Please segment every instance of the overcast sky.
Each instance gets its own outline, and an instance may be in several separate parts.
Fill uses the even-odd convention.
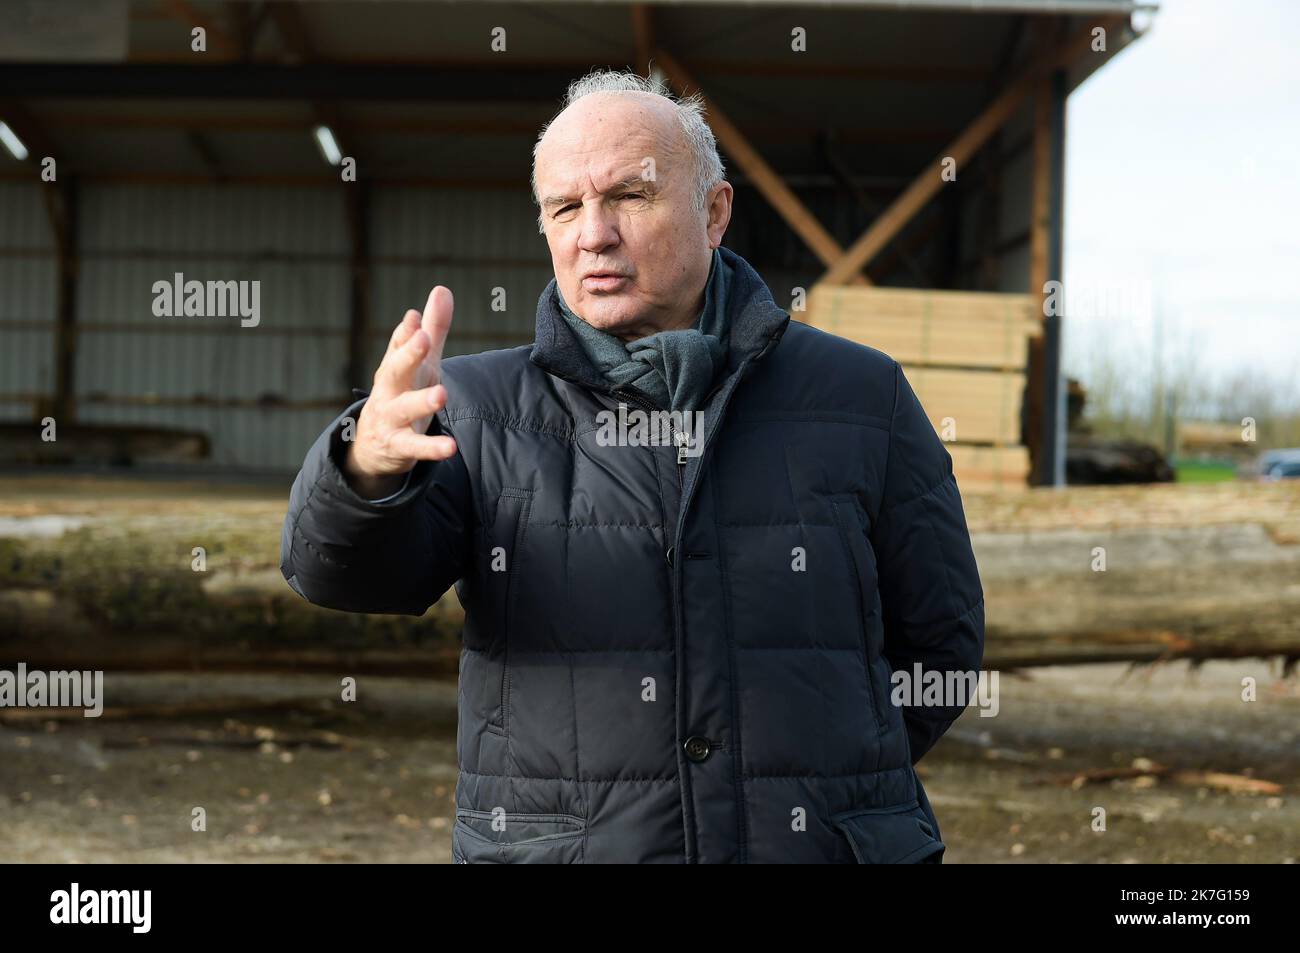
[[[1163,0],[1148,32],[1077,89],[1069,99],[1066,183],[1065,254],[1067,310],[1073,293],[1091,294],[1094,304],[1066,316],[1066,370],[1073,375],[1087,366],[1090,351],[1101,345],[1150,367],[1156,312],[1160,315],[1166,355],[1192,351],[1208,373],[1225,374],[1251,367],[1289,385],[1300,379],[1300,73],[1300,0]]]

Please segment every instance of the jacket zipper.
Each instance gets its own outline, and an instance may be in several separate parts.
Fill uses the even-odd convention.
[[[701,466],[713,435],[721,425],[731,397],[749,370],[770,351],[780,339],[780,334],[773,333],[758,354],[744,360],[736,371],[737,377],[719,412],[712,429],[704,436],[701,448]],[[684,819],[685,832],[688,839],[688,862],[698,855],[698,836],[691,818],[687,815]],[[677,595],[677,585],[674,579],[674,627],[679,638],[683,623],[683,607]],[[678,528],[682,527],[690,500],[682,490],[683,496],[679,504]],[[741,843],[741,863],[747,863],[747,851],[742,830]],[[705,403],[726,384],[725,378],[706,398]],[[689,792],[689,779],[683,776],[683,787]],[[692,497],[699,482],[699,478],[692,488]]]
[[[756,354],[744,360],[736,371],[738,377],[733,388],[738,387],[740,382],[760,360],[770,352],[780,339],[779,334],[770,335],[764,347]],[[720,410],[712,429],[704,436],[701,448],[701,456],[709,445],[714,434],[721,425],[726,409],[726,403]],[[725,380],[715,387],[706,398],[706,402],[725,385]],[[686,500],[682,501],[683,517]]]
[[[679,443],[678,461],[679,501],[678,528],[682,524],[689,501],[685,498],[684,483],[685,458],[682,447]],[[743,361],[737,372],[740,379],[777,344],[781,334],[773,333],[759,353]],[[688,861],[697,854],[696,832],[690,818],[686,816],[684,823],[688,840]],[[651,402],[627,391],[610,390],[612,396],[627,396],[644,408],[662,411]],[[682,623],[682,607],[677,598],[677,587],[675,581],[673,585],[674,599],[674,630],[680,635]],[[709,434],[705,435],[701,449],[701,457],[707,448],[711,437],[720,425],[726,409],[725,403],[720,409],[718,418]],[[724,387],[726,382],[725,378],[713,388],[705,399],[705,404]],[[677,533],[674,528],[674,540]],[[739,378],[735,383],[739,386]],[[742,863],[744,858],[742,848]]]
[[[677,447],[677,475],[679,490],[679,497],[684,485],[684,471],[687,460],[687,435],[681,431],[674,430],[674,441]],[[657,412],[667,412],[664,408],[652,402],[629,390],[616,390],[611,392],[614,396],[627,398],[645,409]]]

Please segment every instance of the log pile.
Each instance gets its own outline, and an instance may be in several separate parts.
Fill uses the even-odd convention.
[[[1150,662],[1186,659],[1277,657],[1292,665],[1300,655],[1300,485],[1239,483],[1036,489],[1023,494],[966,494],[965,504],[988,607],[986,666],[1009,668],[1051,664],[1117,661]]]
[[[204,487],[83,481],[36,482],[0,479],[0,669],[24,661],[32,669],[280,671],[351,674],[456,675],[463,613],[452,590],[422,617],[347,614],[313,607],[290,590],[277,571],[284,495],[257,497],[248,491],[220,493]],[[1285,482],[1036,489],[1011,494],[966,492],[964,502],[986,597],[986,666],[1001,669],[1083,662],[1262,657],[1300,658],[1300,481]],[[206,571],[193,571],[195,546],[206,550]]]
[[[56,481],[7,480],[0,495],[0,668],[22,659],[31,668],[59,669],[341,672],[348,674],[456,674],[458,663],[457,637],[463,616],[452,592],[421,617],[343,613],[312,606],[288,588],[278,569],[280,524],[286,507],[283,499],[233,499],[193,485],[99,484],[93,479]],[[83,491],[68,493],[70,483]]]

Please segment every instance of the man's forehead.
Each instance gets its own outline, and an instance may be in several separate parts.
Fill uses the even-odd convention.
[[[547,190],[580,188],[606,191],[634,179],[648,181],[658,178],[659,172],[673,164],[678,147],[675,127],[634,99],[594,95],[573,105],[556,119],[548,130],[538,151],[537,176],[539,184],[547,186]]]
[[[614,191],[620,188],[653,185],[658,176],[659,156],[632,156],[602,158],[583,156],[564,157],[548,170],[539,170],[539,185],[544,197],[559,194],[578,194],[593,190],[602,193]]]
[[[672,139],[670,131],[674,126],[675,107],[664,98],[641,92],[616,92],[609,91],[590,94],[576,101],[561,112],[548,127],[545,139],[577,138],[607,138],[620,139],[633,135]]]

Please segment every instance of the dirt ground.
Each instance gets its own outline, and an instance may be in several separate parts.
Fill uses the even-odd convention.
[[[323,677],[107,675],[105,717],[0,722],[0,861],[79,862],[449,862],[455,778],[455,685],[446,682],[362,678],[354,702],[340,701],[338,681]],[[1184,662],[1133,671],[1123,665],[1036,669],[1024,677],[1001,676],[998,715],[984,719],[970,709],[920,766],[948,847],[946,862],[1195,862],[1258,863],[1296,862],[1300,847],[1300,678],[1282,679],[1276,664],[1245,660],[1210,663],[1193,672]],[[1171,773],[1079,785],[1047,783],[1084,772],[1144,764],[1153,761]],[[1214,775],[1177,779],[1179,771],[1217,772],[1277,783],[1281,793],[1233,794]],[[206,698],[224,701],[209,712],[114,717],[120,709],[201,704]],[[1258,679],[1258,701],[1240,700],[1240,679],[1247,674]],[[206,811],[206,831],[191,829],[196,806]],[[1106,831],[1092,830],[1093,811],[1105,808]]]
[[[277,674],[110,674],[105,717],[50,719],[48,711],[0,710],[0,861],[363,861],[448,862],[455,785],[455,684],[446,681],[360,677],[356,702],[342,702],[333,677]],[[1030,668],[1021,677],[1002,673],[997,717],[969,710],[919,766],[953,862],[1294,862],[1300,855],[1300,674],[1282,679],[1280,663],[1244,658],[1191,667],[1183,661],[1132,670],[1125,664]],[[1295,646],[1296,545],[1300,543],[1300,483],[1188,485],[963,494],[988,590],[993,649],[1017,634],[1060,636],[1070,612],[1200,638],[1194,629],[1217,629],[1204,606],[1214,604]],[[125,517],[239,525],[257,545],[214,560],[214,573],[245,585],[265,577],[282,597],[286,589],[276,567],[285,488],[82,475],[0,477],[0,538],[62,533],[66,522]],[[1114,558],[1104,593],[1077,554],[1107,544]],[[1258,679],[1258,700],[1241,701],[1242,677]],[[1128,777],[1071,783],[1106,770]],[[205,810],[206,830],[192,830],[194,808]],[[1092,829],[1097,808],[1105,809],[1105,831]],[[1252,782],[1270,782],[1259,794],[1241,791]]]

